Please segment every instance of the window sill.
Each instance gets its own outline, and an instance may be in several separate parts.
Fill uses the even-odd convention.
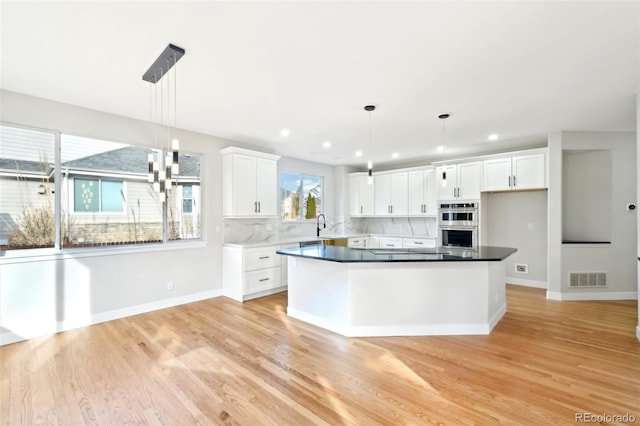
[[[54,260],[82,258],[141,253],[164,251],[199,248],[207,247],[207,243],[201,239],[196,241],[175,241],[168,243],[132,245],[88,248],[63,249],[59,250],[54,248],[15,250],[4,251],[0,252],[0,265],[20,263],[37,262]]]

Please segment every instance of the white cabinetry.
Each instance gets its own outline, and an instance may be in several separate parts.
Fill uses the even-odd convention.
[[[354,173],[349,175],[349,211],[351,216],[374,216],[374,183],[368,183],[368,177],[367,173]]]
[[[402,248],[403,246],[403,238],[399,237],[379,237],[379,248]]]
[[[482,170],[482,162],[478,161],[458,164],[441,165],[436,168],[436,178],[438,190],[438,200],[466,200],[479,199],[480,197]]]
[[[375,203],[375,216],[406,216],[408,213],[408,176],[407,172],[398,172],[400,173],[379,174],[375,175],[374,180],[375,195],[374,199]]]
[[[274,155],[232,147],[221,149],[222,160],[223,198],[223,216],[232,217],[277,216],[277,160],[281,157]]]
[[[414,238],[402,238],[402,248],[436,248],[436,238],[418,238],[420,237]]]
[[[437,195],[435,177],[435,170],[432,166],[421,170],[408,171],[408,215],[413,216],[420,216],[435,215],[437,212]]]
[[[545,180],[545,156],[544,152],[532,152],[530,153],[520,153],[507,156],[488,159],[483,162],[483,191],[527,190],[530,189],[541,189],[546,187]]]
[[[240,302],[254,298],[286,290],[286,284],[282,279],[282,258],[276,252],[282,246],[278,245],[255,248],[245,248],[237,246],[223,246],[223,291],[224,295]]]
[[[348,247],[359,248],[367,248],[369,244],[369,238],[367,237],[352,237],[348,238]]]

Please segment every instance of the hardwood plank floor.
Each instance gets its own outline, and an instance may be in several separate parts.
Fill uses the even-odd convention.
[[[127,318],[7,346],[0,347],[0,425],[54,424],[61,425],[159,424],[170,425],[204,424],[278,425],[417,424],[576,424],[576,413],[634,416],[640,423],[640,345],[635,336],[637,305],[636,301],[560,302],[546,300],[544,290],[507,286],[508,311],[490,336],[349,338],[286,317],[286,292],[241,304],[223,297]]]

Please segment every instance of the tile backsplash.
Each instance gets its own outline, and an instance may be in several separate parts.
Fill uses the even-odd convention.
[[[224,242],[237,244],[270,242],[277,243],[284,240],[303,239],[316,237],[316,221],[302,222],[282,222],[279,218],[265,219],[261,218],[235,219],[224,219]],[[392,218],[352,218],[347,220],[343,217],[334,218],[328,217],[326,229],[322,229],[321,235],[379,234],[410,236],[430,236],[435,237],[437,231],[435,218],[408,218],[404,217]]]

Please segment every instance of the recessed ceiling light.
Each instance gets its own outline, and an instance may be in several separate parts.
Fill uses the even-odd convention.
[[[281,136],[286,137],[288,137],[290,134],[290,130],[285,128],[286,129],[282,129],[280,133],[281,133]]]
[[[444,152],[444,146],[442,145],[440,145],[436,148],[437,152]]]
[[[355,152],[355,156],[357,157],[361,157],[363,154],[363,152],[359,150]]]
[[[322,147],[326,149],[330,148],[331,146],[331,142],[329,141],[325,141],[322,143]]]
[[[495,141],[499,139],[499,135],[494,133],[495,134],[491,134],[488,136],[488,140],[491,141]]]
[[[391,157],[394,159],[396,159],[400,156],[399,155],[397,152],[393,152],[395,153],[392,153]]]

